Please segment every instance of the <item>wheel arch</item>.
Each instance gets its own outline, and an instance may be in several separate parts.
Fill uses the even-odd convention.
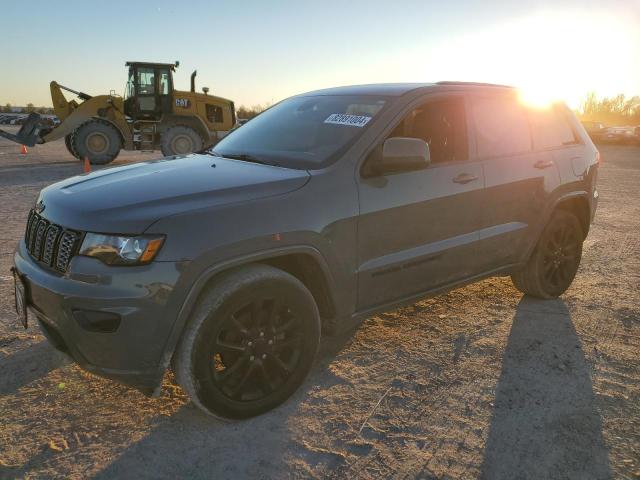
[[[583,229],[585,239],[590,229],[591,213],[587,192],[583,191],[575,191],[560,195],[553,201],[549,203],[543,214],[542,218],[538,223],[533,233],[532,240],[525,251],[522,261],[525,262],[530,258],[542,234],[554,211],[561,210],[567,211],[576,215]]]
[[[555,204],[553,210],[563,210],[573,214],[577,217],[581,225],[585,239],[589,231],[591,220],[590,208],[586,193],[584,195],[580,194],[568,195],[560,198]]]
[[[159,380],[161,378],[169,364],[191,314],[204,292],[223,275],[246,266],[259,263],[269,265],[287,272],[302,282],[310,291],[318,307],[323,325],[332,328],[331,320],[335,319],[337,308],[335,296],[331,287],[332,277],[328,264],[319,250],[310,246],[290,246],[239,257],[219,264],[213,265],[203,270],[192,284],[179,310],[175,323],[165,347],[159,368]],[[153,394],[159,394],[159,384]]]

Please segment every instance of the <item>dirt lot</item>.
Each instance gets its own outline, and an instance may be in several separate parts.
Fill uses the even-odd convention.
[[[190,404],[179,389],[167,379],[161,398],[153,399],[80,370],[49,347],[35,327],[26,331],[16,325],[9,269],[14,247],[23,233],[24,222],[40,188],[82,170],[59,143],[33,148],[24,158],[16,146],[0,140],[0,478],[282,478],[293,477],[366,478],[608,479],[640,477],[640,147],[604,146],[599,182],[601,201],[596,222],[586,242],[582,265],[572,288],[558,301],[539,301],[521,296],[506,278],[491,279],[406,308],[369,318],[352,336],[324,340],[319,358],[306,384],[289,402],[271,413],[247,421],[225,424],[205,417]],[[154,156],[131,153],[120,156],[118,163],[142,160]]]

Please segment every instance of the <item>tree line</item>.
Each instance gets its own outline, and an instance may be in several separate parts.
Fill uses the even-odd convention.
[[[250,119],[256,116],[271,106],[270,104],[260,105],[262,104],[257,104],[249,107],[242,105],[236,109],[236,117],[239,119]]]
[[[620,126],[633,125],[640,125],[640,96],[636,95],[629,98],[622,94],[612,97],[608,97],[598,98],[594,92],[589,92],[582,102],[577,113],[582,120],[596,121],[609,125],[616,125]]]
[[[53,107],[35,107],[33,103],[28,103],[26,107],[18,107],[20,113],[28,113],[35,112],[43,114],[53,114],[54,112]],[[4,113],[12,113],[14,108],[10,103],[6,103],[5,106],[0,108],[0,111]]]

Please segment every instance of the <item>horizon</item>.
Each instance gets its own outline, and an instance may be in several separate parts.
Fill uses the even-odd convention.
[[[474,0],[456,1],[445,6],[412,0],[405,3],[405,8],[387,11],[381,1],[303,5],[287,1],[266,5],[256,2],[210,8],[202,1],[193,2],[189,10],[164,0],[149,6],[130,6],[119,0],[111,3],[111,12],[128,11],[127,19],[118,17],[114,23],[105,22],[103,35],[95,35],[95,17],[102,14],[100,7],[73,0],[61,11],[58,6],[40,0],[28,5],[5,5],[5,32],[12,41],[12,51],[6,50],[0,88],[0,105],[51,107],[48,84],[52,80],[89,94],[124,93],[127,72],[124,63],[129,60],[182,63],[174,74],[176,89],[188,90],[190,73],[197,68],[196,89],[209,86],[212,94],[233,100],[239,106],[269,105],[298,93],[339,85],[398,82],[473,81],[514,85],[534,99],[562,99],[575,109],[589,91],[601,98],[623,94],[629,97],[640,94],[640,7],[636,0],[614,1],[605,6],[596,1],[564,2],[560,7],[546,2],[530,2],[526,5]],[[134,16],[140,19],[131,33],[120,27],[110,36],[110,29],[119,23],[132,24]],[[53,54],[46,50],[47,42],[34,30],[55,36],[49,43],[57,45]],[[61,24],[73,26],[59,32],[52,28]],[[198,22],[194,24],[190,10],[198,12]],[[169,36],[157,26],[169,26]]]

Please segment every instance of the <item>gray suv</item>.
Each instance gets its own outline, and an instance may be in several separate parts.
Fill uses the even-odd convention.
[[[28,218],[25,236],[14,255],[16,306],[25,326],[27,317],[35,318],[51,342],[87,370],[139,388],[149,394],[157,393],[165,370],[171,365],[179,382],[201,409],[219,417],[242,418],[265,412],[283,402],[301,385],[313,362],[322,334],[345,332],[370,315],[489,276],[510,275],[516,287],[530,296],[554,298],[570,287],[597,204],[596,175],[600,155],[568,107],[558,104],[545,109],[526,108],[513,88],[476,83],[442,82],[434,84],[386,84],[335,88],[303,94],[284,100],[229,134],[210,151],[119,167],[70,178],[43,189]]]

